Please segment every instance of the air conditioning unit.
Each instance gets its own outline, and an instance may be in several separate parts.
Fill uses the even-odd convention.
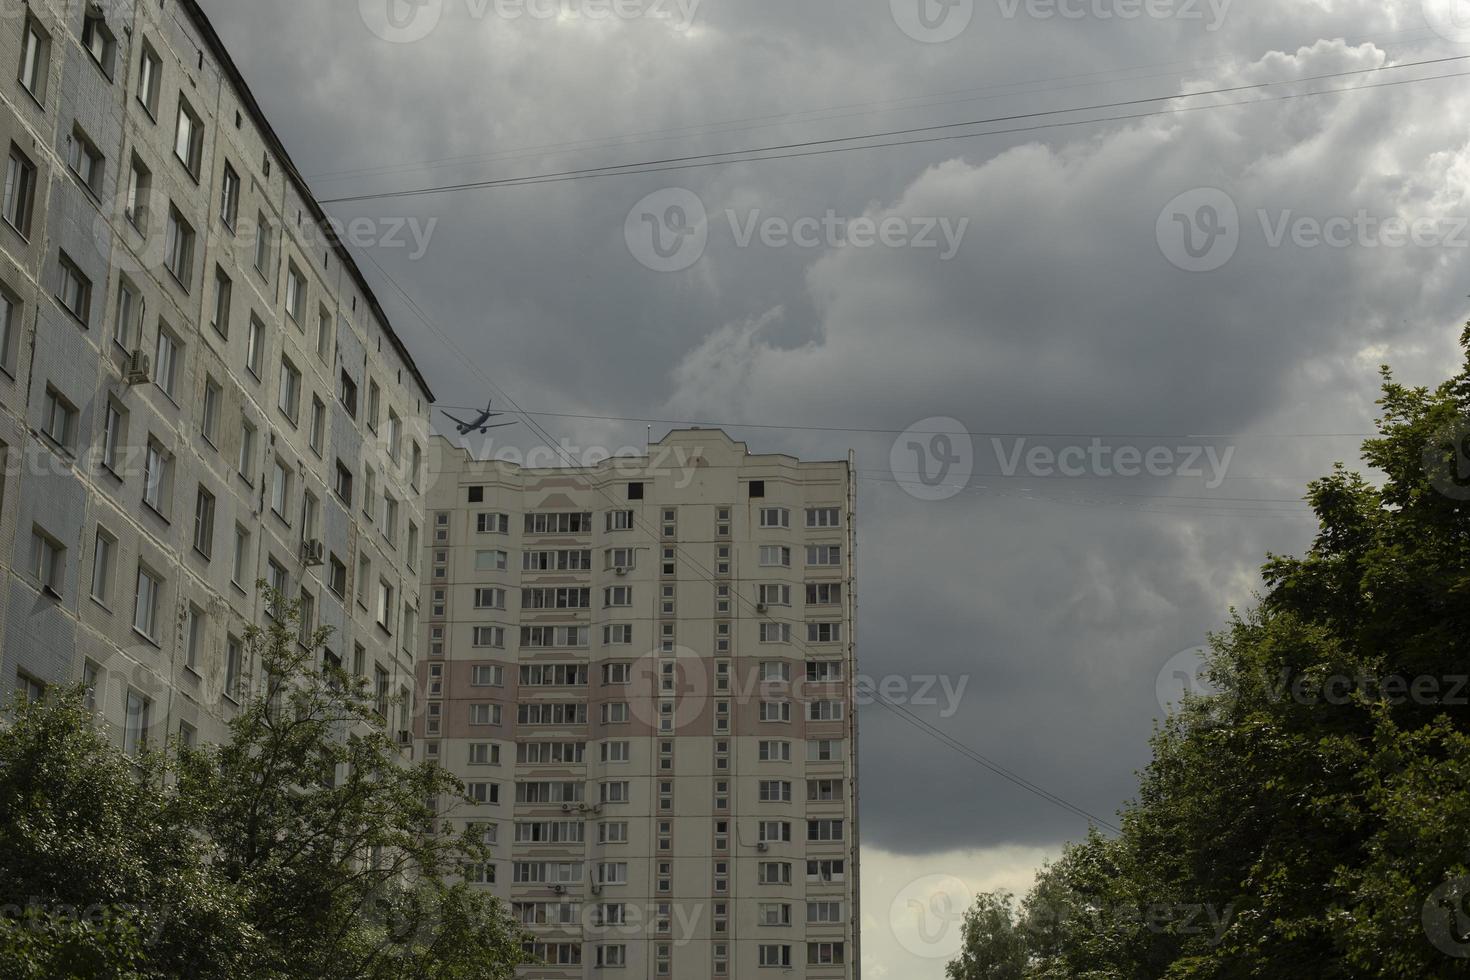
[[[552,889],[553,893],[557,895],[562,895],[566,893],[566,885],[556,884]]]
[[[766,603],[762,602],[757,604],[756,609],[757,612],[763,614],[768,611],[768,607]]]
[[[302,542],[302,561],[308,566],[319,566],[325,563],[325,549],[324,542],[318,539],[310,539]]]
[[[574,806],[570,803],[562,803],[561,809],[563,813],[569,813],[573,812]]]
[[[615,567],[615,574],[618,576],[626,576],[628,573],[628,567],[620,565]]]
[[[767,852],[769,849],[769,845],[766,841],[762,841],[757,843],[756,848],[759,852]]]
[[[135,349],[130,353],[126,376],[126,382],[130,385],[147,384],[151,379],[151,359],[148,353],[141,349]]]

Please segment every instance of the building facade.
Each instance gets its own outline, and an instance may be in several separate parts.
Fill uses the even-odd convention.
[[[433,439],[425,567],[424,657],[418,666],[417,752],[449,768],[467,784],[467,800],[439,801],[452,830],[474,824],[492,844],[493,860],[470,876],[505,900],[535,939],[532,952],[547,963],[527,970],[536,977],[763,978],[773,971],[819,978],[857,977],[858,880],[854,623],[854,478],[851,462],[805,462],[781,455],[752,455],[717,429],[673,432],[644,456],[580,468],[538,469],[475,459],[442,438]]]
[[[301,599],[312,622],[335,628],[326,652],[391,695],[412,691],[430,390],[262,113],[212,27],[193,0],[78,2],[71,0],[6,1],[0,22],[0,150],[6,154],[0,265],[0,659],[6,686],[31,695],[52,684],[82,681],[116,738],[130,750],[171,737],[215,739],[256,677],[241,637],[266,614],[258,579]],[[411,723],[406,707],[385,722],[405,734]]]

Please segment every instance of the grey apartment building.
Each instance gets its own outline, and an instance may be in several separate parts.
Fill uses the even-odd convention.
[[[430,444],[435,478],[426,502],[424,654],[417,667],[421,700],[415,720],[419,756],[437,761],[465,780],[468,800],[439,801],[450,830],[473,824],[492,845],[493,859],[469,877],[504,899],[534,939],[535,977],[846,978],[858,976],[857,742],[854,709],[854,477],[851,461],[805,462],[784,455],[756,455],[718,430],[675,431],[642,456],[571,468],[527,468],[508,462],[477,460],[440,437]]]
[[[56,683],[84,682],[98,712],[127,750],[172,737],[215,739],[257,677],[241,642],[243,630],[266,615],[257,579],[301,599],[311,622],[336,629],[325,654],[371,680],[385,697],[412,691],[430,390],[248,90],[220,39],[193,0],[5,1],[0,16],[0,148],[6,164],[0,239],[0,499],[0,660],[6,686],[31,696]],[[385,719],[409,747],[407,706]]]

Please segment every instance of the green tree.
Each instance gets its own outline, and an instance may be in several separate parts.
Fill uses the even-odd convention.
[[[328,630],[302,637],[297,606],[271,593],[277,616],[246,634],[247,655],[260,672],[260,691],[241,706],[225,743],[193,749],[178,745],[134,759],[122,755],[98,728],[76,690],[52,692],[41,704],[16,704],[12,724],[0,734],[0,907],[0,973],[22,977],[209,978],[502,980],[524,961],[521,932],[498,901],[465,883],[462,871],[489,858],[483,834],[468,824],[450,832],[465,787],[442,768],[408,764],[386,732],[376,693],[335,667],[318,667]]]
[[[1265,591],[1258,606],[1211,640],[1210,674],[1220,694],[1192,699],[1160,725],[1136,800],[1123,809],[1118,837],[1091,836],[1043,871],[1021,909],[1018,929],[1027,941],[1027,978],[1407,978],[1470,977],[1470,713],[1464,679],[1470,672],[1470,481],[1470,331],[1462,337],[1467,363],[1457,376],[1433,389],[1402,386],[1385,367],[1378,436],[1364,443],[1363,458],[1382,475],[1374,484],[1340,466],[1308,488],[1320,526],[1314,544],[1303,557],[1270,556],[1264,567]],[[955,980],[978,977],[959,962]]]
[[[522,959],[520,930],[511,923],[504,906],[463,882],[460,872],[489,858],[483,832],[466,823],[452,833],[452,821],[439,813],[464,800],[464,785],[434,764],[406,765],[385,726],[394,705],[337,667],[318,668],[327,629],[302,642],[296,606],[271,593],[270,601],[281,613],[246,635],[247,653],[260,667],[264,690],[232,720],[230,741],[181,754],[179,792],[196,804],[218,873],[250,895],[252,919],[269,941],[270,970],[311,978],[489,978],[509,976]]]
[[[96,726],[77,691],[59,693],[43,703],[16,702],[0,740],[0,975],[41,980],[62,977],[156,978],[248,976],[263,942],[246,915],[246,897],[213,872],[205,860],[206,843],[191,830],[180,796],[164,786],[162,756],[151,752],[136,760],[123,755]]]

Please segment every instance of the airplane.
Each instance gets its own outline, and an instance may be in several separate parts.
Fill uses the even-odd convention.
[[[458,433],[462,436],[467,435],[478,429],[481,434],[485,434],[492,429],[518,424],[517,420],[490,425],[486,423],[491,419],[500,417],[505,414],[492,411],[493,399],[474,421],[466,421],[455,416],[446,411],[442,413],[452,421],[456,423]]]

